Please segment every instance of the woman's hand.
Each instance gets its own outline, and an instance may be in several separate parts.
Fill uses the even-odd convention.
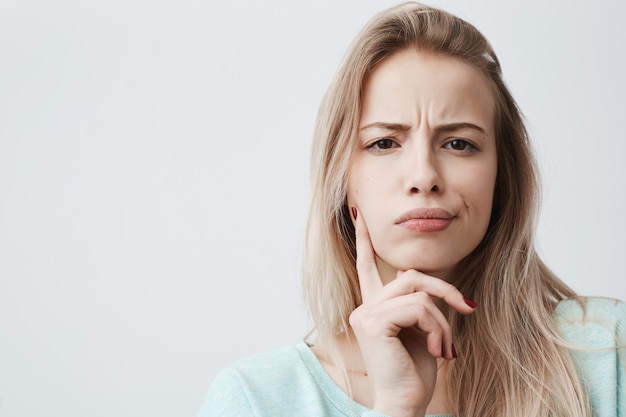
[[[363,303],[350,315],[350,324],[356,336],[367,369],[374,395],[373,410],[393,417],[410,416],[423,416],[432,397],[437,376],[436,358],[453,359],[456,355],[453,348],[451,330],[446,318],[433,301],[433,297],[440,299],[462,314],[472,313],[474,309],[465,302],[464,297],[453,285],[415,270],[399,271],[395,280],[384,286],[381,281],[368,231],[362,216],[357,215],[355,221],[356,237],[357,267]]]

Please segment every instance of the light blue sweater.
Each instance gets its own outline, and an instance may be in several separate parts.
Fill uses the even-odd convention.
[[[294,346],[254,356],[235,363],[220,373],[212,383],[198,417],[299,416],[352,417],[385,417],[351,400],[331,379],[310,349],[303,341]],[[584,309],[574,299],[560,302],[555,312],[555,318],[566,340],[576,346],[587,350],[574,350],[573,354],[580,374],[589,394],[594,417],[626,417],[626,303],[602,298],[588,298]]]

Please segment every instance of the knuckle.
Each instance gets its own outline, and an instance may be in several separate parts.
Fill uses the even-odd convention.
[[[420,275],[417,271],[413,270],[408,270],[399,277],[401,279],[406,283],[416,287],[420,285],[421,280],[421,276]]]
[[[443,336],[443,332],[440,326],[435,326],[429,333],[428,337],[430,337],[437,341],[441,341]]]
[[[447,282],[444,282],[444,292],[448,294],[455,294],[459,293],[458,289],[452,284]]]
[[[417,304],[415,307],[416,311],[420,317],[425,315],[427,312],[427,311],[426,307],[422,304]]]
[[[370,306],[362,305],[353,311],[350,315],[348,319],[349,324],[356,332],[364,335],[368,334],[370,335],[379,334],[388,324],[384,314],[380,314],[374,306]]]
[[[371,328],[373,323],[372,317],[363,306],[361,306],[353,311],[350,315],[348,320],[350,325],[351,326],[356,329],[364,329]]]
[[[425,309],[424,304],[428,303],[432,301],[429,294],[423,291],[418,291],[413,293],[413,297],[420,303],[420,307],[421,307]]]
[[[352,312],[349,317],[349,324],[353,327],[358,327],[362,321],[362,315],[359,307]]]

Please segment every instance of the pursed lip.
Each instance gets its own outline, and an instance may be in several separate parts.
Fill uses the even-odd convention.
[[[418,208],[409,211],[401,215],[395,222],[395,224],[399,224],[410,220],[419,219],[434,219],[451,220],[455,217],[445,209],[437,208]]]
[[[436,232],[444,230],[451,224],[455,216],[450,213],[446,210],[441,208],[418,208],[409,211],[401,215],[395,222],[395,224],[415,232]]]

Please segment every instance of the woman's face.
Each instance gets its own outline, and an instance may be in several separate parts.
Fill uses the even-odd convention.
[[[490,219],[497,171],[496,141],[494,135],[494,101],[488,81],[478,70],[458,60],[444,56],[405,50],[393,55],[377,66],[365,83],[357,146],[348,174],[348,205],[358,209],[366,222],[382,278],[386,283],[395,277],[396,270],[415,269],[453,282],[452,269],[478,245],[485,233]]]

